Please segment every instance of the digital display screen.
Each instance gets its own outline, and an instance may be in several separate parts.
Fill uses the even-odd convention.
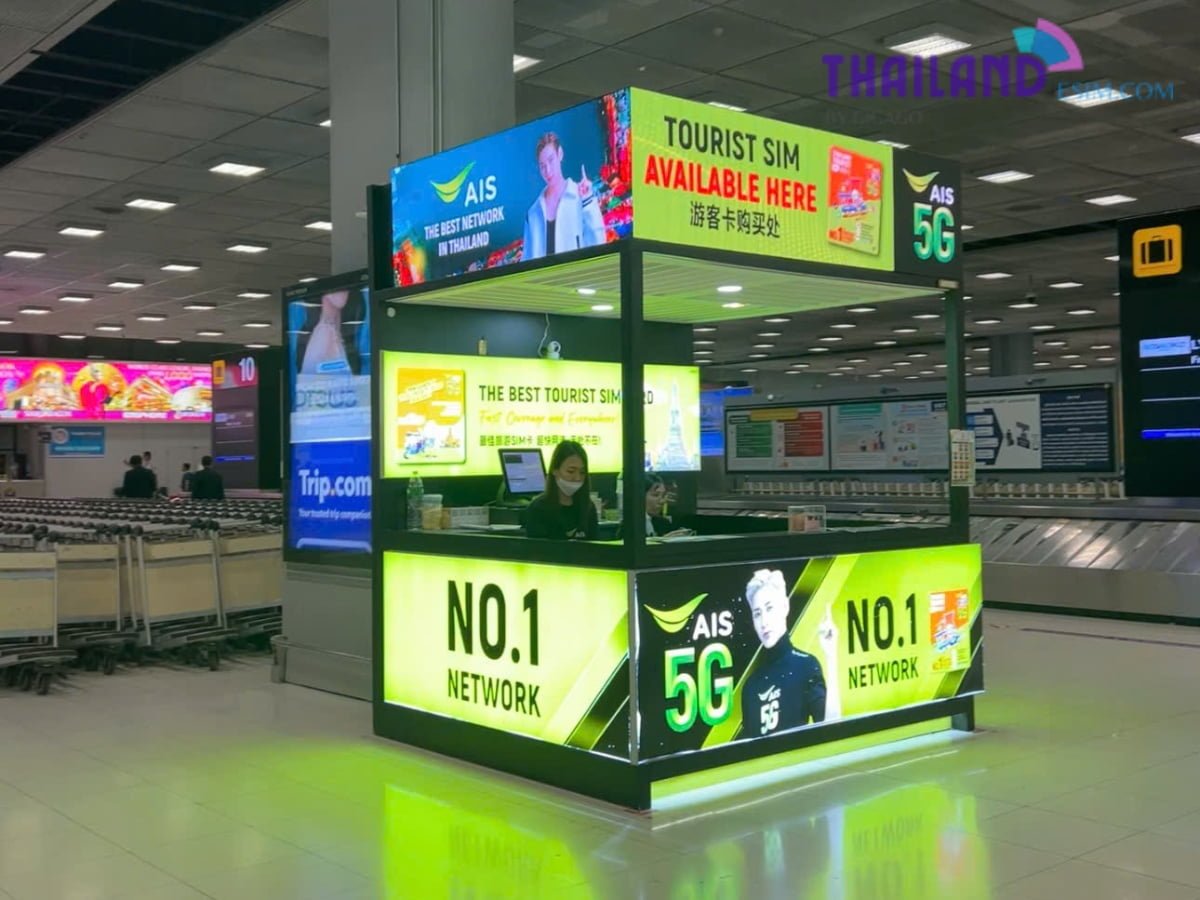
[[[386,351],[381,356],[381,464],[385,478],[408,477],[416,470],[424,477],[500,475],[498,450],[528,448],[550,451],[562,440],[576,440],[587,450],[591,472],[618,473],[623,466],[621,372],[620,363],[428,354]],[[691,366],[648,365],[644,367],[646,469],[665,472],[698,471],[700,464],[699,369]]]
[[[248,489],[258,488],[259,413],[258,360],[251,354],[237,354],[213,360],[214,406],[212,440],[214,462],[218,465],[227,488]]]
[[[209,422],[212,418],[213,373],[210,364],[125,362],[27,358],[0,358],[0,419],[14,421],[70,421]]]
[[[545,470],[543,456],[541,450],[523,450],[521,451],[501,451],[502,465],[508,493],[514,496],[524,496],[541,493],[545,488]]]
[[[1138,376],[1141,388],[1141,437],[1148,440],[1200,439],[1200,338],[1184,335],[1143,339],[1138,342]]]
[[[725,426],[724,413],[726,400],[732,397],[751,396],[754,390],[749,387],[725,387],[727,388],[703,390],[700,397],[701,435],[701,456],[723,456],[725,451]]]
[[[327,282],[288,290],[285,295],[287,389],[289,432],[289,489],[287,493],[287,545],[289,549],[365,553],[371,550],[371,494],[370,449],[371,405],[369,295],[362,276],[351,275],[341,284]]]

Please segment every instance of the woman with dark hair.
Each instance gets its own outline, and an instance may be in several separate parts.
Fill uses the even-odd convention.
[[[646,531],[647,537],[681,537],[693,534],[688,528],[675,528],[674,524],[669,516],[664,515],[665,506],[668,498],[669,492],[665,483],[659,475],[648,472],[645,477],[645,511]]]
[[[534,499],[526,510],[524,518],[525,531],[528,537],[556,540],[594,540],[598,532],[598,518],[596,509],[590,498],[591,490],[586,450],[576,441],[561,441],[552,454],[544,492]]]

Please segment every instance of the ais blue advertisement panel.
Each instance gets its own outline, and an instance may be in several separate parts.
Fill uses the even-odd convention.
[[[632,228],[632,199],[629,91],[620,91],[436,155],[397,167],[392,171],[393,235],[393,269],[396,285],[405,286],[471,271],[493,268],[628,238]]]
[[[352,552],[369,552],[371,548],[371,505],[370,440],[291,444],[291,485],[289,511],[290,546],[299,550],[330,550]]]
[[[313,550],[362,553],[370,551],[370,420],[371,414],[369,306],[365,275],[355,274],[285,290],[285,303],[289,406],[289,470],[287,547],[292,550]]]

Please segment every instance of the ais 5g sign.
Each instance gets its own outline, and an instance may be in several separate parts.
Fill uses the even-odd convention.
[[[955,277],[961,257],[961,198],[960,175],[958,168],[944,160],[907,150],[895,150],[894,162],[896,172],[894,202],[897,241],[895,264],[896,271],[935,277]]]

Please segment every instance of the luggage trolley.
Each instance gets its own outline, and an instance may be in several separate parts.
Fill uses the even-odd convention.
[[[38,694],[46,695],[57,678],[65,675],[65,665],[75,658],[75,652],[57,647],[57,558],[51,549],[28,550],[8,550],[0,552],[0,632],[0,667],[6,684],[28,690],[35,688]]]

